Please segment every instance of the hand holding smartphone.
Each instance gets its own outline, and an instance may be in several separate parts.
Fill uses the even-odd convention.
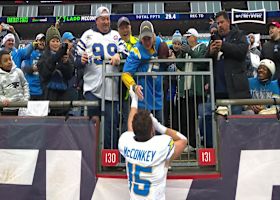
[[[9,30],[10,29],[10,25],[6,24],[2,22],[1,25],[4,30]]]

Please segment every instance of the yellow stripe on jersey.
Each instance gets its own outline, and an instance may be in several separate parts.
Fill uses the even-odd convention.
[[[173,149],[174,145],[174,140],[172,138],[168,145],[169,147],[169,152]]]
[[[123,82],[129,90],[130,86],[132,86],[136,84],[134,79],[133,78],[130,73],[126,72],[124,74],[123,72],[121,78]]]
[[[137,47],[133,47],[131,51],[139,58],[137,59],[141,59],[141,55],[138,48]]]

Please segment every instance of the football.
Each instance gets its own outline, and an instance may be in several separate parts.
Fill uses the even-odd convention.
[[[161,42],[160,46],[159,47],[158,54],[158,58],[162,59],[167,58],[168,58],[169,54],[169,49],[166,43],[165,42]]]

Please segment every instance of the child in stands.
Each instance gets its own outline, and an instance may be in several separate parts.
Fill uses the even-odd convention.
[[[30,97],[28,84],[21,69],[17,68],[13,61],[9,52],[5,50],[1,50],[0,53],[0,100],[3,104],[5,106],[9,106],[10,102],[21,101],[27,101]],[[18,110],[16,109],[4,109],[4,111],[2,111],[2,115],[17,115]]]

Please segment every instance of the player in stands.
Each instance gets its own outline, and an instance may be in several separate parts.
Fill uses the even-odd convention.
[[[104,60],[110,60],[110,63],[105,66],[105,71],[108,73],[114,73],[119,72],[119,66],[121,57],[128,53],[124,42],[117,31],[110,29],[110,12],[108,8],[100,6],[96,12],[96,27],[95,27],[84,32],[80,40],[77,45],[77,59],[80,63],[81,67],[84,67],[84,84],[83,86],[85,99],[92,101],[99,101],[99,107],[90,107],[89,112],[89,116],[94,116],[98,128],[99,125],[99,116],[101,116],[101,100],[103,97],[103,92],[105,92],[105,113],[104,148],[106,149],[113,148],[117,148],[117,142],[118,138],[117,133],[117,109],[119,97],[118,95],[119,77],[107,77],[104,83],[102,80],[102,66]],[[113,123],[112,132],[111,131],[111,122],[113,119]],[[101,84],[105,84],[104,91]],[[113,137],[113,143],[111,143],[111,137]]]
[[[183,151],[187,143],[187,138],[179,132],[164,126],[151,114],[145,110],[138,110],[138,96],[133,91],[131,85],[129,93],[132,99],[130,112],[128,122],[128,131],[122,134],[119,140],[119,150],[126,160],[126,167],[128,178],[130,197],[131,200],[165,200],[165,190],[168,167],[173,159],[177,158]],[[161,133],[161,135],[155,135],[155,131]]]

